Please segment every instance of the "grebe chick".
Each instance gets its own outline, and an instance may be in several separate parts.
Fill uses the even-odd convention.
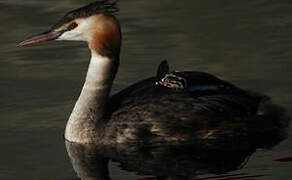
[[[158,69],[157,75],[141,81],[110,97],[110,92],[119,64],[119,57],[122,38],[119,22],[113,14],[118,11],[115,1],[102,0],[69,12],[47,32],[29,38],[20,43],[19,46],[25,46],[51,40],[60,40],[83,41],[87,42],[91,53],[91,59],[83,88],[67,123],[65,131],[65,137],[67,141],[85,144],[88,143],[110,145],[121,143],[151,144],[160,143],[178,143],[196,140],[201,141],[213,140],[224,141],[230,137],[249,138],[253,136],[259,137],[283,125],[275,114],[273,119],[267,119],[271,116],[267,110],[271,107],[264,96],[252,94],[214,76],[203,72],[170,72],[167,62],[163,61]],[[260,124],[261,130],[257,131]]]

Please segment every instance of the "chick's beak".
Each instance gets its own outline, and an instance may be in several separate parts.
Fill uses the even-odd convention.
[[[51,30],[37,35],[35,35],[26,39],[18,44],[18,46],[24,46],[40,43],[45,41],[49,41],[57,39],[58,37],[64,33],[64,31],[53,31]]]

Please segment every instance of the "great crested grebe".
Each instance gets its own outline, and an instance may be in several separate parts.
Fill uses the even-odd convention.
[[[51,40],[61,40],[86,41],[91,51],[91,58],[84,86],[67,123],[65,131],[65,137],[67,141],[86,144],[88,143],[113,145],[123,143],[152,144],[157,143],[178,143],[193,140],[203,141],[212,140],[224,141],[229,137],[243,138],[248,137],[259,137],[265,133],[287,125],[281,121],[289,117],[279,115],[284,112],[280,108],[276,108],[268,102],[266,97],[245,91],[225,81],[219,79],[212,75],[201,72],[170,72],[166,61],[162,62],[158,68],[157,75],[141,81],[129,87],[110,97],[109,96],[112,84],[118,69],[121,41],[121,34],[119,22],[114,15],[118,10],[114,1],[102,0],[69,12],[47,32],[29,38],[20,43],[19,46],[25,46]],[[273,108],[273,114],[269,111]]]

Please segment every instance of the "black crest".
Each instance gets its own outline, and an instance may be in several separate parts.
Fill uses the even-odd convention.
[[[118,0],[100,0],[89,4],[85,6],[74,10],[69,12],[57,23],[51,28],[54,29],[55,29],[66,23],[67,23],[77,18],[89,17],[89,16],[100,13],[107,14],[111,15],[119,11],[116,5],[117,1]]]

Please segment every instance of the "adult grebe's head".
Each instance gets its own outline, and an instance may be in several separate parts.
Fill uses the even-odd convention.
[[[88,5],[72,11],[68,13],[48,31],[31,37],[19,43],[19,46],[25,46],[35,44],[46,41],[55,40],[86,41],[91,49],[97,53],[103,56],[117,56],[120,50],[121,36],[120,27],[118,22],[113,14],[118,11],[115,1],[107,0],[103,0],[95,2]]]

